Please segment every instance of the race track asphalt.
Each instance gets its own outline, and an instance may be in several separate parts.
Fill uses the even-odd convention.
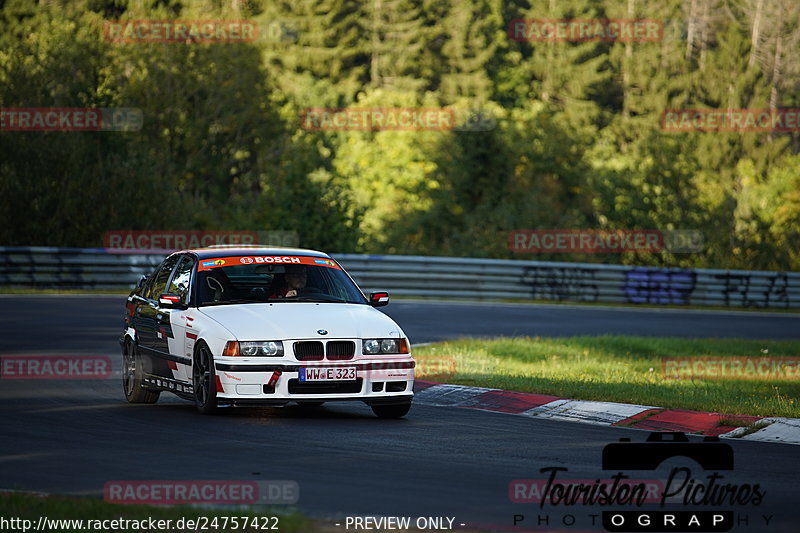
[[[563,477],[591,480],[611,475],[601,469],[602,448],[622,437],[644,440],[646,432],[417,404],[405,420],[378,420],[364,404],[327,404],[320,408],[294,407],[227,410],[219,416],[200,416],[192,405],[165,393],[157,405],[127,405],[121,390],[117,338],[120,333],[123,298],[90,296],[52,297],[0,296],[0,354],[113,354],[114,376],[105,380],[0,380],[0,488],[102,496],[105,483],[115,480],[294,480],[300,485],[299,509],[310,516],[337,519],[352,515],[454,516],[459,524],[491,530],[513,530],[514,515],[523,515],[524,531],[548,531],[560,526],[565,531],[603,530],[591,517],[605,510],[596,506],[569,507],[510,502],[508,488],[513,479],[546,477],[540,468],[567,467]],[[609,333],[693,337],[800,338],[800,317],[765,313],[703,312],[575,307],[401,302],[392,303],[385,311],[399,321],[415,344],[466,335],[564,335]],[[800,446],[731,440],[736,464],[720,483],[759,485],[766,493],[761,505],[720,504],[697,509],[733,511],[739,524],[735,531],[795,532],[800,521],[796,485],[800,475]],[[647,479],[662,479],[670,464],[656,471],[636,474]],[[707,482],[706,473],[693,463],[693,477]],[[568,528],[560,520],[567,513],[576,519]],[[773,516],[768,527],[761,515]],[[549,526],[539,522],[548,516]]]

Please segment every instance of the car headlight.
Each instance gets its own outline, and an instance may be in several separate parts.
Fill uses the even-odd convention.
[[[381,353],[398,353],[398,342],[393,339],[383,339],[381,342]]]
[[[239,341],[240,353],[243,356],[259,356],[280,357],[284,355],[283,345],[281,341]]]
[[[409,353],[407,341],[404,339],[390,339],[365,339],[363,342],[363,355],[389,354],[405,354]]]
[[[380,342],[375,339],[364,340],[363,354],[372,355],[379,353],[380,349]]]

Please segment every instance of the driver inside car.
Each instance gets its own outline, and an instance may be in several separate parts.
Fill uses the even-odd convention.
[[[290,298],[298,296],[298,290],[306,287],[307,279],[307,274],[306,267],[302,265],[287,265],[284,277],[285,281],[285,285],[269,296],[272,298]]]

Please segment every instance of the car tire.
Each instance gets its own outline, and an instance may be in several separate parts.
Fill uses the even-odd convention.
[[[375,415],[380,418],[387,419],[400,418],[405,416],[409,411],[411,407],[411,402],[407,402],[400,404],[380,404],[372,405],[371,407]]]
[[[201,341],[197,345],[192,366],[192,381],[195,404],[199,412],[203,414],[211,414],[217,411],[217,397],[215,371],[213,356],[207,345]]]
[[[126,399],[130,403],[152,404],[157,402],[161,392],[147,389],[143,384],[143,377],[142,362],[134,341],[131,340],[125,343],[123,354],[123,387]]]

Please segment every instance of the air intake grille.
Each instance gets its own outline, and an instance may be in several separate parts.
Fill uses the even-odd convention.
[[[352,359],[355,353],[355,343],[352,341],[331,341],[326,344],[327,358],[330,360],[347,360]]]
[[[323,360],[324,354],[323,343],[320,341],[304,341],[294,343],[294,353],[297,359],[301,361],[314,361]]]

